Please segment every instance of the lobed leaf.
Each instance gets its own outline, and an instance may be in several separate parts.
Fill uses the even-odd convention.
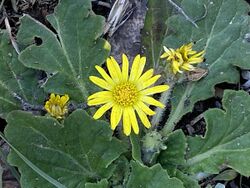
[[[250,128],[249,124],[250,114],[250,98],[249,94],[243,91],[235,91],[227,90],[224,95],[223,102],[223,110],[215,109],[208,110],[205,114],[205,118],[207,126],[207,131],[204,137],[199,136],[193,137],[189,137],[188,140],[187,161],[188,172],[193,173],[203,172],[215,174],[219,173],[220,170],[227,167],[231,167],[243,175],[248,177],[250,174],[250,169],[248,164],[250,163]]]
[[[88,77],[91,75],[95,65],[103,63],[109,52],[110,46],[107,41],[100,38],[103,29],[104,21],[103,17],[95,15],[91,10],[91,0],[77,0],[73,3],[69,0],[62,0],[56,8],[54,14],[48,16],[47,18],[51,25],[49,28],[27,15],[24,16],[21,20],[21,26],[18,33],[18,42],[24,47],[20,54],[19,58],[25,66],[46,71],[48,74],[53,73],[53,77],[52,75],[45,84],[46,91],[62,94],[69,94],[72,99],[78,101],[86,100],[89,93],[94,88],[89,85]],[[34,42],[39,41],[39,43]]]
[[[187,144],[186,138],[182,130],[176,130],[170,134],[166,142],[167,149],[162,151],[158,157],[158,162],[162,165],[164,169],[167,169],[170,176],[171,177],[175,177],[182,181],[185,188],[191,188],[189,187],[195,188],[199,188],[198,182],[190,176],[189,177],[186,173],[185,175],[181,170],[186,163],[185,157]]]
[[[186,174],[181,171],[182,170],[177,169],[176,170],[175,174],[172,174],[169,176],[174,177],[175,177],[181,180],[182,181],[185,188],[199,188],[202,186],[199,186],[198,181],[193,178],[193,177]]]
[[[38,71],[27,68],[17,59],[17,55],[10,43],[8,35],[6,31],[2,30],[0,33],[0,117],[5,118],[9,112],[23,108],[21,102],[14,97],[16,95],[20,96],[24,101],[34,105],[38,104],[42,104],[45,97],[43,90],[39,88],[38,82],[40,73]]]
[[[149,168],[137,162],[131,162],[132,168],[131,174],[126,187],[133,188],[143,187],[148,188],[162,188],[171,187],[180,188],[184,188],[183,184],[182,183],[179,179],[175,178],[170,178],[168,175],[167,171],[162,168],[159,164],[157,164]]]
[[[192,110],[195,103],[213,96],[214,92],[214,86],[219,83],[225,82],[232,83],[237,83],[239,80],[239,73],[236,66],[243,68],[250,68],[249,60],[250,56],[249,50],[250,44],[244,37],[249,30],[248,26],[249,22],[249,17],[247,13],[249,10],[249,6],[245,1],[239,0],[223,0],[219,1],[201,0],[183,0],[180,5],[187,15],[194,19],[200,18],[205,14],[204,18],[197,22],[198,28],[194,26],[181,14],[170,17],[167,24],[171,28],[169,34],[164,41],[164,45],[173,48],[179,47],[183,44],[191,42],[196,42],[195,47],[196,50],[201,50],[205,49],[205,56],[206,62],[200,65],[201,66],[209,71],[208,75],[199,81],[180,84],[174,89],[173,94],[171,113],[163,131],[165,136],[172,131],[175,125],[181,118],[184,115]]]
[[[115,166],[112,162],[118,158],[128,148],[118,140],[112,137],[112,132],[107,123],[100,121],[95,121],[82,110],[76,110],[69,117],[65,119],[64,123],[60,123],[55,119],[48,117],[35,116],[26,112],[17,111],[11,112],[7,118],[8,125],[5,130],[5,134],[9,142],[21,153],[41,170],[67,187],[84,187],[85,183],[90,182],[96,182],[103,178],[108,178],[111,176]],[[21,183],[22,187],[32,188],[37,187],[54,187],[46,181],[29,167],[12,151],[9,157],[9,161],[12,165],[17,166],[21,173]]]
[[[167,169],[174,168],[174,169],[181,165],[184,165],[185,163],[185,157],[187,143],[186,142],[186,138],[182,130],[176,130],[170,134],[166,142],[167,149],[162,151],[158,157],[158,160],[161,165],[165,168]]]

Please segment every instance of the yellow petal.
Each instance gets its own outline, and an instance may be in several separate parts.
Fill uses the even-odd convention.
[[[114,82],[106,72],[103,68],[97,65],[95,67],[100,74],[106,81],[107,82],[111,85],[114,85]]]
[[[107,67],[112,78],[115,83],[116,81],[116,83],[120,81],[122,77],[120,68],[118,64],[114,59],[112,56],[111,58],[107,58]]]
[[[169,89],[169,86],[167,85],[158,85],[160,86],[155,86],[141,91],[140,93],[143,95],[151,95],[156,93],[160,93],[165,91]]]
[[[181,72],[179,68],[180,67],[179,63],[177,61],[173,61],[172,65],[173,71],[174,72],[180,72],[181,74],[182,70]]]
[[[129,79],[130,81],[134,81],[139,68],[140,62],[140,55],[139,54],[134,58],[131,70]]]
[[[141,76],[146,63],[146,57],[142,57],[141,56],[140,61],[136,75],[134,79],[134,81],[137,81],[140,77]]]
[[[64,106],[68,101],[69,100],[69,96],[67,95],[63,95],[65,96],[62,96],[60,101],[60,105]]]
[[[191,64],[198,64],[203,62],[204,58],[202,57],[198,58],[194,58],[192,57],[188,59],[188,63]]]
[[[153,71],[154,73],[153,69],[150,69],[144,73],[138,80],[138,82],[141,82],[142,83],[149,79],[153,76]]]
[[[161,76],[162,75],[157,75],[149,79],[142,84],[142,88],[140,89],[144,89],[154,84]]]
[[[111,112],[111,119],[110,117],[111,125],[111,129],[114,130],[120,121],[122,116],[122,113],[123,111],[121,107],[117,105],[114,105]]]
[[[143,96],[141,99],[142,101],[150,105],[153,105],[159,107],[164,108],[164,104],[163,104],[160,102],[156,100],[152,97],[147,96]]]
[[[55,94],[53,93],[51,93],[50,98],[52,100],[56,99],[55,98]]]
[[[128,111],[132,127],[135,134],[138,134],[139,132],[139,128],[135,113],[132,107],[128,108]]]
[[[160,57],[161,58],[167,58],[169,55],[167,53],[163,53]]]
[[[205,51],[205,50],[202,51],[192,56],[193,57],[198,57],[204,55]]]
[[[146,128],[150,128],[151,127],[151,123],[149,122],[148,118],[144,112],[139,108],[136,106],[135,107],[136,111],[141,120],[141,121]]]
[[[181,68],[186,70],[189,71],[194,69],[195,68],[191,65],[187,63],[186,63],[182,65]]]
[[[88,105],[90,106],[97,105],[105,104],[105,103],[113,101],[112,100],[112,98],[110,97],[104,97],[100,98],[95,98],[88,101]]]
[[[153,115],[156,113],[152,110],[146,105],[142,102],[140,102],[142,101],[138,102],[136,106],[138,106],[136,107],[142,110],[142,111],[148,115]]]
[[[123,81],[127,81],[128,79],[129,66],[129,62],[127,56],[124,54],[122,54],[122,75]]]
[[[172,52],[170,51],[174,50],[170,48],[169,50],[166,46],[163,46],[163,48],[166,54],[167,53],[168,54]]]
[[[48,112],[52,112],[50,110],[50,102],[48,101],[47,100],[44,107]]]
[[[104,80],[98,77],[94,76],[90,76],[89,78],[92,82],[98,86],[107,90],[109,90],[113,87],[109,84]]]
[[[55,100],[57,103],[60,103],[60,95],[56,95]]]
[[[128,108],[125,108],[123,114],[123,130],[125,135],[128,136],[130,135],[131,131],[131,126],[130,119],[128,111]]]
[[[113,103],[111,102],[109,103],[107,103],[101,107],[97,110],[93,117],[94,119],[98,119],[108,110],[113,106]]]
[[[99,91],[101,92],[97,92],[89,96],[88,99],[89,100],[96,98],[104,98],[108,96],[112,97],[112,92],[108,91]]]

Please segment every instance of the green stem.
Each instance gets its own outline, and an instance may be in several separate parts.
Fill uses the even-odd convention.
[[[175,84],[175,82],[173,79],[172,81],[168,82],[169,88],[166,92],[162,93],[162,94],[159,100],[162,104],[166,105],[168,102],[171,96],[171,94]],[[156,113],[153,117],[151,121],[152,127],[153,128],[154,128],[159,125],[159,124],[162,119],[163,114],[165,110],[165,108],[163,108],[157,107],[155,111]]]
[[[162,136],[165,137],[169,135],[174,129],[176,124],[177,124],[180,119],[183,112],[184,105],[185,101],[192,91],[194,86],[194,84],[190,83],[188,83],[186,89],[182,95],[181,99],[179,100],[177,105],[174,110],[172,114],[172,111],[168,120],[161,131]]]

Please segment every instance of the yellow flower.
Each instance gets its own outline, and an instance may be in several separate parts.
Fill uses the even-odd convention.
[[[48,101],[46,101],[45,106],[44,106],[48,113],[52,116],[58,119],[62,119],[67,112],[68,112],[67,103],[69,99],[69,97],[70,96],[66,95],[60,97],[60,95],[56,95],[53,93],[52,92]]]
[[[107,58],[107,66],[109,73],[108,75],[104,69],[99,66],[94,66],[103,78],[104,79],[94,76],[90,76],[90,79],[94,84],[106,90],[95,93],[88,97],[88,106],[99,105],[104,105],[96,111],[93,117],[94,119],[98,119],[107,111],[112,108],[111,113],[110,121],[111,125],[111,129],[114,130],[122,118],[123,126],[123,131],[126,136],[130,135],[131,131],[131,127],[136,134],[140,133],[139,132],[139,128],[135,112],[136,111],[141,121],[145,127],[149,128],[151,125],[148,119],[147,115],[153,115],[156,113],[150,109],[147,105],[152,105],[164,108],[164,105],[150,96],[148,96],[156,93],[160,93],[167,90],[170,87],[167,85],[162,85],[151,87],[160,77],[160,75],[153,76],[153,68],[143,73],[143,70],[146,62],[146,58],[139,55],[135,56],[129,75],[129,64],[127,56],[124,53],[122,56],[122,69],[120,69],[119,65],[113,57]]]
[[[175,50],[171,48],[163,47],[164,48],[164,52],[161,56],[160,58],[165,58],[172,63],[172,70],[175,75],[178,71],[180,73],[184,72],[181,70],[191,71],[195,69],[196,68],[192,65],[195,64],[197,64],[203,62],[204,58],[203,57],[205,51],[198,52],[194,50],[192,50],[193,44],[194,43],[190,43],[180,47]]]

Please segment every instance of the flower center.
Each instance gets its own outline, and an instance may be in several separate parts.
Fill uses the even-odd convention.
[[[135,103],[138,99],[138,90],[135,85],[135,84],[128,82],[124,82],[126,83],[121,83],[116,86],[115,87],[113,91],[113,97],[115,102],[120,105],[125,107],[134,105]]]

